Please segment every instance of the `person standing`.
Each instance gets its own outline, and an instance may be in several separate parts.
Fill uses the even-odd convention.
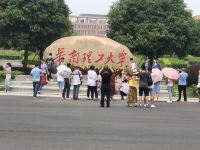
[[[100,71],[99,71],[102,78],[101,81],[101,99],[100,106],[103,107],[104,107],[104,101],[105,95],[107,99],[106,104],[107,107],[110,107],[110,80],[113,72],[112,68],[107,65],[104,65],[106,66],[102,67]]]
[[[177,101],[179,101],[177,102],[181,101],[181,96],[183,90],[184,101],[186,102],[187,100],[186,88],[187,82],[188,73],[186,73],[186,69],[184,68],[182,68],[181,72],[179,74],[180,76],[178,82],[178,90],[179,96]]]
[[[199,71],[198,80],[197,89],[199,100],[200,103],[200,69]]]
[[[54,60],[52,56],[52,53],[49,53],[49,56],[46,60],[46,62],[48,70],[47,79],[48,81],[52,79],[53,68]]]
[[[64,85],[64,79],[61,69],[62,66],[61,65],[57,67],[57,72],[56,76],[57,74],[57,79],[59,90],[59,95],[63,93]]]
[[[41,69],[38,68],[38,64],[35,65],[35,66],[31,71],[30,75],[32,76],[33,86],[33,98],[37,98],[37,94],[39,89],[40,83],[40,77]]]
[[[151,75],[151,80],[152,78],[153,84],[150,86],[148,86],[149,94],[150,101],[151,103],[150,107],[153,108],[155,108],[156,107],[154,103],[154,83],[155,75],[152,71],[152,67],[151,69],[149,66],[148,71]]]
[[[160,65],[157,61],[158,60],[154,60],[154,64],[153,68],[157,68],[157,69],[161,70],[161,66]]]
[[[115,86],[116,82],[116,79],[115,81],[116,74],[114,73],[112,73],[110,80],[110,98],[112,101],[114,94],[115,96],[116,90]]]
[[[134,58],[130,58],[131,65],[131,69],[130,70],[134,71],[132,72],[137,71],[137,63],[132,59]]]
[[[154,82],[153,93],[154,99],[153,97],[154,101],[156,98],[158,102],[159,98],[160,90],[160,81],[159,81],[155,83]]]
[[[98,70],[97,77],[96,86],[95,90],[94,94],[95,92],[95,98],[97,101],[99,96],[101,89],[100,91],[101,85],[101,74],[100,76],[99,72]]]
[[[62,99],[65,99],[65,97],[69,98],[70,89],[71,85],[71,79],[72,71],[70,67],[71,67],[71,64],[69,63],[68,62],[66,67],[64,64],[61,64],[61,66],[65,66],[63,71],[64,81],[64,87],[62,95]]]
[[[82,78],[82,72],[80,71],[80,67],[78,66],[77,65],[76,70],[75,69],[72,73],[72,78],[73,82],[72,80],[74,86],[73,91],[73,100],[78,100],[79,89],[81,84],[82,84],[82,80],[81,82]]]
[[[126,78],[128,81],[128,76],[130,75],[128,75],[130,71],[131,73],[131,67],[130,69],[128,65],[126,65],[124,69],[123,69],[121,73],[122,75],[121,79],[123,82]]]
[[[168,103],[172,103],[173,92],[174,80],[168,78],[167,81],[167,86],[168,92],[169,100],[167,100]]]
[[[5,85],[5,90],[6,92],[10,91],[10,87],[11,73],[12,72],[11,69],[12,71],[11,67],[11,63],[6,63],[6,66],[4,66],[5,74],[6,72]]]
[[[46,80],[48,72],[48,68],[44,60],[45,59],[41,59],[41,63],[40,67],[41,71],[41,76],[43,77],[44,81],[44,82],[43,84],[40,80],[40,85],[38,93],[39,95],[41,93],[43,85],[46,85],[47,84]]]
[[[149,107],[148,102],[149,93],[148,86],[150,86],[148,83],[151,77],[151,76],[149,72],[146,72],[144,67],[143,66],[141,72],[136,75],[139,77],[139,100],[142,101],[142,97],[144,92],[144,100],[143,98],[144,102],[144,107]],[[139,105],[142,106],[142,104]]]
[[[137,79],[135,75],[139,73],[137,72],[133,72],[132,76],[131,73],[128,81],[129,89],[129,90],[127,98],[127,101],[128,107],[133,107],[131,106],[137,107],[137,100],[138,102],[137,93]]]
[[[88,78],[87,83],[88,87],[87,92],[87,97],[89,101],[90,99],[90,95],[91,93],[91,98],[93,101],[94,97],[95,90],[97,87],[97,79],[98,81],[97,73],[94,71],[95,67],[94,66],[90,66],[90,70],[88,70],[87,80]]]

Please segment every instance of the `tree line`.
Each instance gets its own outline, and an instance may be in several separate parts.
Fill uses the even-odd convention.
[[[125,45],[135,54],[141,54],[146,56],[151,55],[158,57],[167,54],[171,55],[175,54],[179,57],[183,57],[189,54],[197,56],[200,56],[200,21],[194,20],[192,17],[192,13],[187,7],[183,0],[120,0],[113,4],[108,15],[108,21],[109,29],[107,32],[107,36]],[[16,49],[21,49],[25,50],[24,59],[24,67],[27,67],[28,55],[28,51],[38,51],[41,58],[42,58],[44,49],[50,44],[57,39],[66,36],[73,35],[72,24],[69,19],[70,9],[64,0],[0,0],[0,48],[9,49],[13,48]]]

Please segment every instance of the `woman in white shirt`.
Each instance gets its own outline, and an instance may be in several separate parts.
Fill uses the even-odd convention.
[[[64,88],[64,78],[62,72],[63,71],[59,68],[63,67],[61,65],[57,67],[57,72],[56,76],[57,74],[57,80],[59,89],[59,93],[61,96]]]
[[[75,69],[72,73],[72,82],[74,86],[73,91],[73,100],[78,100],[79,89],[81,84],[82,84],[82,72],[80,71],[80,67],[78,66],[77,65],[76,70]]]
[[[88,70],[87,80],[88,78],[87,83],[88,87],[87,92],[87,97],[89,101],[90,99],[90,95],[91,93],[91,97],[92,101],[94,98],[94,94],[97,84],[98,77],[96,72],[94,71],[95,67],[94,66],[90,66],[90,70]]]

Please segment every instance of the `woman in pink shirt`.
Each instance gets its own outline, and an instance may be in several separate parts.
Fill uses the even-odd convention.
[[[11,63],[7,63],[5,67],[4,65],[4,69],[6,73],[5,84],[5,90],[6,92],[10,91],[10,87],[11,73]]]

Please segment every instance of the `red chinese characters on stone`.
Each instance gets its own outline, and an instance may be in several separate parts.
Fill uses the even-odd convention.
[[[105,64],[110,63],[108,62],[112,63],[115,63],[113,59],[113,55],[111,51],[109,55],[107,58],[107,60]]]
[[[103,61],[104,55],[103,53],[97,55],[99,56],[98,60],[94,61],[97,63]]]
[[[83,53],[83,63],[86,62],[87,59],[87,63],[92,63],[91,59],[92,55],[92,51],[91,51],[87,53]]]
[[[70,63],[77,63],[78,64],[79,57],[79,53],[75,50],[72,51],[72,52],[68,54],[70,57]]]
[[[61,59],[64,55],[65,57],[65,48],[58,48],[56,52],[56,59],[55,57],[56,62],[60,62]]]
[[[120,68],[122,66],[125,61],[127,54],[128,53],[125,53],[124,49],[123,51],[119,53],[118,58],[119,56],[119,62],[116,64],[120,64]]]

